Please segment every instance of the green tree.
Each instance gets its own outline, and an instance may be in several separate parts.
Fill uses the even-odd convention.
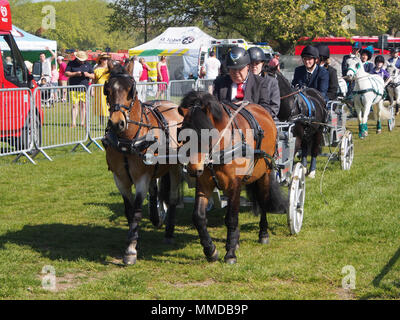
[[[98,48],[102,50],[109,46],[113,52],[121,49],[127,49],[135,45],[135,35],[120,31],[108,32],[106,21],[106,16],[112,13],[112,9],[108,8],[108,2],[104,0],[84,0],[51,2],[29,3],[20,0],[17,2],[12,3],[13,23],[19,27],[27,31],[52,40],[56,40],[58,44],[58,48],[62,48],[66,49],[71,48],[85,50]],[[56,28],[46,30],[41,27],[44,16],[41,9],[46,5],[53,5],[56,11]]]

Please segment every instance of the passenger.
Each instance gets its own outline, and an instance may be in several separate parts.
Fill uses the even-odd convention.
[[[396,48],[390,48],[390,53],[391,57],[388,59],[388,63],[394,64],[399,70],[400,68],[400,61],[399,56],[400,48],[398,47]]]
[[[364,69],[367,73],[371,73],[373,71],[374,65],[373,63],[369,61],[372,57],[374,53],[374,50],[372,46],[368,46],[367,48],[361,50],[360,54],[361,56],[361,61],[363,65]]]
[[[330,51],[328,46],[326,45],[320,45],[318,46],[320,66],[324,67],[328,70],[329,76],[329,85],[328,89],[327,94],[329,100],[336,100],[338,95],[338,89],[339,87],[337,73],[336,69],[331,66],[330,63],[331,63],[330,58]]]
[[[227,56],[226,65],[228,69],[228,74],[219,76],[215,81],[213,94],[221,102],[225,100],[231,102],[238,103],[242,101],[248,101],[252,103],[258,104],[265,108],[271,115],[274,121],[278,121],[277,114],[278,116],[280,105],[280,94],[277,80],[271,77],[263,78],[250,72],[250,64],[251,62],[249,53],[243,48],[239,47],[233,47]]]
[[[251,71],[256,75],[258,75],[264,77],[266,76],[266,73],[264,69],[267,59],[262,49],[258,47],[252,47],[248,49],[248,54],[249,52],[251,62],[250,67]]]
[[[312,88],[317,89],[322,95],[327,102],[328,98],[327,94],[329,86],[329,73],[326,68],[322,67],[317,64],[317,60],[319,57],[319,50],[315,47],[308,45],[303,49],[301,55],[304,65],[296,68],[294,73],[294,77],[292,83],[293,86]]]
[[[352,47],[352,51],[351,54],[347,55],[344,56],[342,62],[342,75],[343,77],[347,75],[348,67],[347,65],[347,61],[350,57],[352,55],[354,56],[361,51],[362,47],[360,43],[359,42],[355,42]]]
[[[385,82],[388,78],[390,78],[390,75],[387,70],[383,69],[383,68],[385,61],[384,57],[382,55],[378,55],[375,59],[375,66],[371,72],[371,74],[377,74],[383,78]]]

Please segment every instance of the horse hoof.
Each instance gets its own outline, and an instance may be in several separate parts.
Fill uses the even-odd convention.
[[[368,131],[365,131],[363,135],[365,137],[369,136],[368,135]]]
[[[225,256],[225,263],[229,264],[230,265],[236,264],[237,263],[237,259],[233,257],[229,258],[226,258]]]
[[[206,256],[208,262],[216,262],[218,260],[219,256],[217,249],[216,248],[211,256]]]
[[[316,171],[314,170],[315,171],[311,171],[308,175],[309,178],[314,179],[316,175]]]
[[[376,130],[376,134],[381,134],[382,130],[381,129],[377,129],[379,130]]]
[[[136,263],[137,259],[137,255],[125,255],[123,259],[123,263],[126,265],[134,265]]]
[[[270,237],[260,237],[259,239],[259,243],[264,245],[268,245],[270,243],[269,238]]]
[[[164,238],[164,244],[171,245],[173,245],[175,243],[174,238]]]

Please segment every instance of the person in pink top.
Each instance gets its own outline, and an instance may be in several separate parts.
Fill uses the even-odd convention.
[[[58,86],[59,74],[56,65],[52,65],[51,74],[51,86],[56,87]],[[59,99],[59,94],[58,89],[52,89],[51,98],[54,101],[58,101]]]
[[[169,73],[167,64],[166,60],[166,56],[161,56],[161,60],[160,61],[157,65],[157,81],[159,82],[163,82],[167,83],[167,85],[165,84],[159,84],[157,95],[156,99],[158,99],[160,95],[162,95],[166,92],[167,88],[167,86],[169,82]]]
[[[58,82],[59,86],[67,86],[68,84],[68,77],[65,76],[65,70],[67,66],[67,65],[64,61],[64,57],[60,56],[57,58],[57,62],[59,66],[59,75]],[[63,89],[63,95],[62,102],[65,102],[67,97],[67,90],[65,89]]]
[[[145,84],[148,80],[148,74],[150,69],[146,62],[145,62],[144,58],[140,58],[139,61],[141,63],[143,70],[141,76],[139,80],[141,82],[145,82]],[[144,83],[144,85],[140,85],[138,88],[139,100],[143,102],[146,101],[146,95],[147,87]]]

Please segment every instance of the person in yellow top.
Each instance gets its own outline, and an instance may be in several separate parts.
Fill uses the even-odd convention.
[[[97,66],[94,71],[95,76],[94,83],[97,84],[104,84],[109,79],[110,73],[112,66],[111,56],[106,53],[99,54],[97,61]],[[106,97],[103,92],[103,87],[95,87],[92,94],[95,98],[95,112],[100,118],[100,123],[105,124],[109,115],[109,109],[107,104]]]

